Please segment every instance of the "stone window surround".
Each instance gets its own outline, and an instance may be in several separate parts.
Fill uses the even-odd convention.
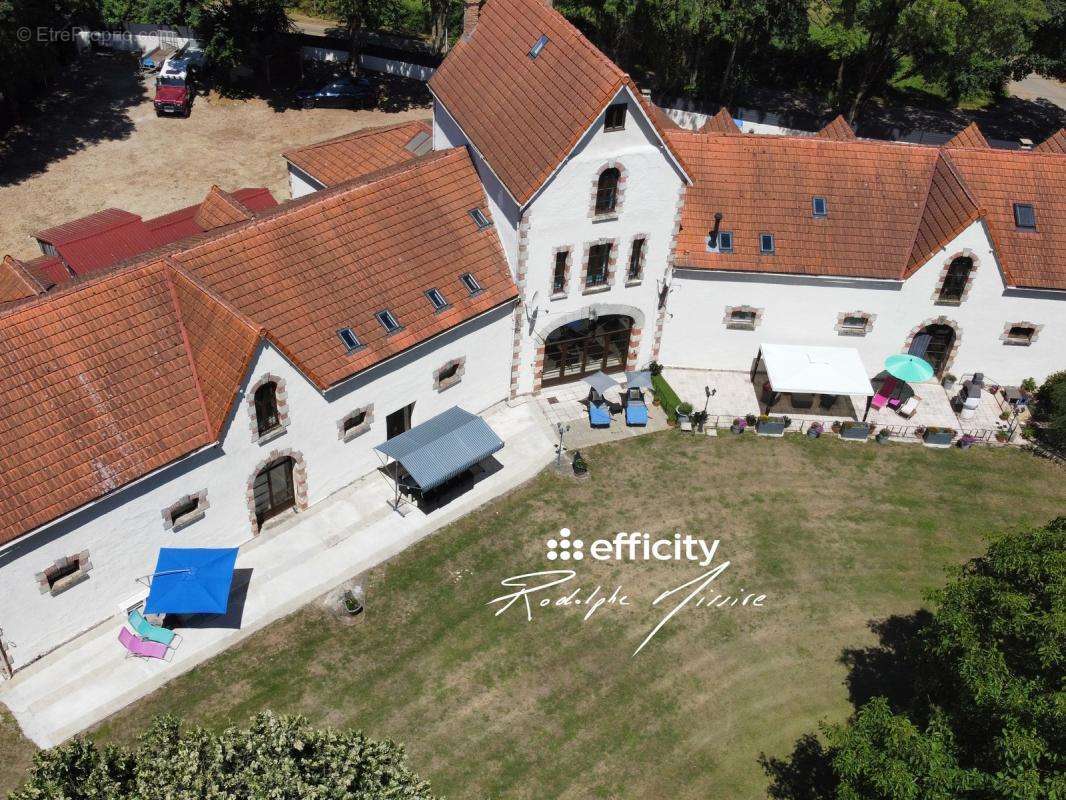
[[[553,249],[550,265],[551,271],[549,285],[549,299],[561,299],[566,297],[569,292],[572,267],[572,248],[569,246],[560,246]],[[566,252],[566,257],[564,275],[564,288],[562,292],[554,292],[554,276],[557,257],[560,252]]]
[[[860,311],[851,311],[847,312],[840,312],[837,316],[837,321],[835,329],[840,336],[865,336],[871,332],[877,315],[868,312]],[[845,326],[845,319],[849,317],[865,317],[866,323],[863,329],[859,329],[854,327]]]
[[[979,261],[975,253],[967,247],[948,257],[941,268],[932,296],[932,300],[935,305],[948,306],[958,306],[966,301],[973,287],[974,279],[979,267]],[[972,265],[959,301],[940,300],[940,295],[951,265],[958,258],[969,258]]]
[[[901,353],[908,353],[915,337],[928,326],[937,324],[951,327],[954,331],[955,335],[951,350],[946,357],[943,368],[943,374],[949,374],[960,347],[962,336],[962,331],[956,322],[944,316],[933,318],[928,318],[910,330],[906,338]]]
[[[765,310],[764,308],[759,308],[748,305],[741,305],[737,306],[726,306],[723,321],[726,328],[732,330],[753,331],[759,327],[762,321]],[[737,321],[732,319],[734,312],[753,312],[755,316],[754,320],[750,323]]]
[[[287,400],[287,391],[284,379],[271,373],[265,373],[250,387],[246,397],[250,420],[250,430],[253,442],[263,445],[285,434],[290,422],[290,418]],[[259,388],[272,381],[277,385],[275,394],[278,410],[279,426],[260,435],[258,431],[258,423],[255,406],[255,395]]]
[[[589,218],[595,222],[612,220],[616,219],[622,210],[627,179],[627,172],[621,162],[615,161],[609,161],[601,165],[596,171],[591,186],[591,194],[589,204]],[[604,171],[611,168],[619,169],[619,177],[617,185],[614,211],[602,214],[596,214],[596,200],[600,177]]]
[[[1044,326],[1040,324],[1027,321],[1005,323],[1000,339],[1005,346],[1029,346],[1037,341],[1041,331]],[[1027,340],[1010,337],[1010,330],[1014,327],[1026,327],[1034,329],[1033,335]]]
[[[585,242],[583,246],[583,267],[581,275],[581,292],[585,294],[607,291],[613,286],[619,247],[617,238],[603,238]],[[604,283],[592,286],[588,286],[588,272],[590,252],[594,245],[610,245],[610,252],[607,267],[607,273]]]
[[[76,554],[59,558],[44,570],[35,575],[38,582],[40,593],[56,596],[89,578],[89,572],[93,569],[88,550],[84,550]],[[73,563],[77,563],[78,567],[77,571],[58,580],[50,586],[50,577],[59,571],[68,567]]]
[[[305,460],[303,454],[290,448],[271,451],[268,456],[258,463],[251,472],[246,485],[246,498],[252,535],[256,536],[261,532],[257,521],[255,508],[254,487],[255,480],[259,473],[269,465],[281,458],[290,457],[294,460],[293,473],[293,485],[295,496],[295,507],[297,511],[305,510],[308,506],[308,497]]]
[[[346,443],[351,441],[370,430],[374,417],[374,405],[371,403],[362,407],[354,409],[337,421],[338,439],[343,442]],[[364,414],[365,416],[362,422],[346,431],[345,426],[346,422],[360,414]]]
[[[626,261],[626,277],[625,286],[632,286],[639,285],[643,280],[645,275],[646,267],[648,244],[651,237],[646,233],[637,233],[630,240],[629,256]],[[630,277],[630,262],[632,258],[633,248],[637,240],[641,240],[642,238],[644,242],[639,259],[639,271],[637,277]]]
[[[438,369],[434,371],[434,390],[438,392],[442,392],[456,385],[461,382],[465,373],[465,367],[466,357],[462,356],[448,361],[441,365]],[[441,374],[453,367],[457,367],[455,372],[451,377],[441,380]]]
[[[204,518],[209,507],[209,503],[207,499],[207,488],[184,496],[162,511],[164,530],[176,532]],[[194,499],[198,500],[197,508],[193,511],[175,519],[172,512]]]

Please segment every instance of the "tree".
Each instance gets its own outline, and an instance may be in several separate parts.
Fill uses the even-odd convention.
[[[301,717],[264,713],[255,717],[248,728],[230,728],[218,735],[201,728],[183,728],[173,716],[156,718],[132,751],[113,746],[99,747],[83,737],[37,754],[28,782],[10,795],[10,800],[125,800],[166,800],[177,797],[224,797],[233,800],[268,798],[290,800],[434,800],[428,784],[408,769],[403,748],[389,741],[372,741],[359,732],[316,729]]]
[[[199,33],[208,63],[222,81],[226,82],[235,68],[259,63],[276,49],[280,35],[290,29],[284,0],[215,0],[202,9]]]
[[[992,542],[986,554],[965,564],[946,587],[929,596],[937,608],[917,633],[914,695],[903,707],[894,709],[885,697],[876,697],[861,706],[849,723],[822,728],[828,746],[821,753],[832,771],[833,787],[827,790],[824,781],[803,781],[792,768],[778,764],[766,765],[773,780],[771,795],[776,798],[830,797],[842,800],[1040,800],[1066,797],[1066,606],[1066,516],[1042,528],[1006,535]],[[808,774],[816,771],[807,758],[803,765]],[[817,784],[820,794],[800,791]],[[809,744],[798,754],[812,752]]]
[[[1043,433],[1048,443],[1055,447],[1066,448],[1066,371],[1060,371],[1049,376],[1037,391],[1034,412],[1035,417],[1044,425]]]

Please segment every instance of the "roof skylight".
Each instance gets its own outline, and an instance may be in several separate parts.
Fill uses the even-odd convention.
[[[536,59],[549,41],[549,38],[545,35],[541,35],[531,49],[528,54],[531,59]]]
[[[482,291],[482,287],[476,279],[471,273],[464,273],[459,277],[472,296]]]
[[[349,353],[356,351],[364,346],[355,333],[349,326],[336,331],[339,337]]]
[[[375,315],[377,319],[387,333],[393,333],[399,330],[400,326],[397,320],[391,312],[387,309],[379,312]]]
[[[473,208],[475,209],[470,209],[468,213],[478,227],[479,230],[489,227],[491,223],[483,211],[479,208]]]
[[[421,156],[426,154],[432,150],[432,135],[425,131],[419,131],[405,146],[406,150],[417,156]]]
[[[427,291],[426,294],[427,298],[429,299],[435,310],[439,311],[445,308],[448,304],[441,292],[438,289],[434,288]]]
[[[1034,206],[1030,204],[1014,203],[1013,208],[1015,223],[1018,228],[1032,230],[1036,230],[1036,222]]]

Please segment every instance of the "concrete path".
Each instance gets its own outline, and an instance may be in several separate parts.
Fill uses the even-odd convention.
[[[272,622],[296,610],[349,579],[382,562],[449,523],[534,477],[555,455],[548,426],[535,403],[527,402],[511,407],[502,403],[482,415],[506,443],[496,458],[503,468],[485,475],[465,493],[427,514],[416,510],[402,517],[386,505],[393,489],[380,473],[369,474],[304,512],[286,518],[240,549],[233,597],[246,596],[235,628],[177,628],[184,638],[170,663],[127,658],[116,639],[124,621],[115,616],[16,674],[12,680],[0,684],[0,699],[14,714],[26,736],[41,747],[52,746],[84,730]]]
[[[1009,82],[1007,89],[1008,93],[1025,100],[1047,100],[1062,109],[1066,109],[1066,84],[1053,79],[1040,76],[1034,73],[1019,81]]]

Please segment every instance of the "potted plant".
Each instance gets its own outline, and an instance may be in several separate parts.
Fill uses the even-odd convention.
[[[957,381],[957,377],[950,373],[946,373],[942,379],[942,387],[949,393],[953,391]]]
[[[969,434],[965,434],[959,438],[957,444],[959,448],[964,450],[972,447],[977,440],[977,437]]]
[[[576,476],[583,476],[588,474],[588,464],[579,451],[575,451],[572,460],[572,465],[573,471]]]
[[[839,434],[842,439],[858,441],[866,441],[870,435],[871,427],[869,423],[848,420],[841,423]]]
[[[1037,384],[1034,378],[1028,377],[1021,382],[1020,389],[1027,397],[1030,397],[1036,393],[1038,388]]]
[[[1005,421],[1009,420],[1010,416],[1011,416],[1010,412],[1005,410],[1005,411],[1001,412],[999,416],[999,420]]]
[[[745,419],[738,417],[734,419],[730,428],[731,432],[738,435],[743,433],[747,427],[747,423]]]
[[[842,428],[842,422],[839,420],[834,420],[831,424],[831,429],[833,433],[839,434]]]
[[[814,422],[807,428],[806,435],[811,438],[819,438],[824,431],[824,425],[820,422]]]
[[[692,412],[691,419],[693,425],[697,431],[702,432],[704,431],[704,427],[709,417],[708,412],[704,410]]]
[[[1009,436],[1007,432],[1003,430],[995,432],[995,437],[997,442],[1003,443],[1007,443],[1009,440]]]
[[[886,442],[890,437],[890,432],[888,428],[884,428],[877,432],[875,439],[876,443],[882,444]]]
[[[783,436],[784,432],[791,422],[790,418],[786,416],[776,416],[762,415],[758,417],[756,425],[757,434],[765,436]]]
[[[750,413],[745,416],[745,421],[749,427],[756,425],[757,421],[757,417],[754,413]]]
[[[364,607],[362,599],[357,593],[351,590],[346,590],[342,596],[342,603],[345,611],[351,616],[355,616],[359,614],[363,611]]]
[[[946,447],[950,446],[955,437],[957,432],[953,429],[935,426],[927,426],[922,433],[922,438],[924,445],[936,447]]]
[[[656,361],[651,361],[648,366],[648,370],[651,376],[654,377],[658,376],[662,373],[663,366]]]
[[[693,409],[692,403],[687,402],[680,402],[675,409],[675,414],[678,427],[684,430],[691,430],[691,416]]]

